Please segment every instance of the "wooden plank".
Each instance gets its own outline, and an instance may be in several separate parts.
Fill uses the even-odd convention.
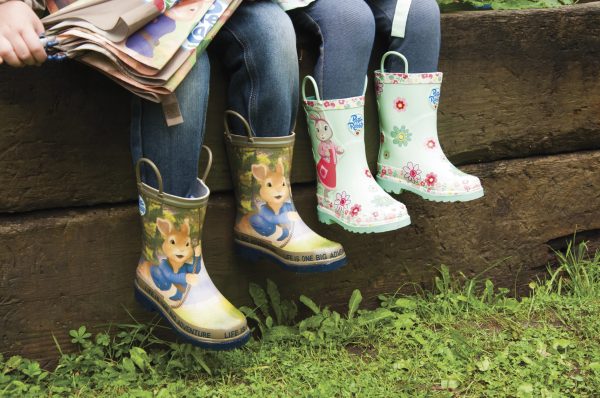
[[[451,159],[460,164],[600,148],[600,23],[600,2],[585,5],[546,10],[455,13],[442,17],[443,41],[441,67],[445,75],[440,114],[441,139]],[[72,63],[19,70],[0,66],[0,161],[0,212],[9,212],[121,202],[136,198],[128,144],[129,96],[100,75]],[[231,189],[222,141],[222,113],[225,106],[224,91],[225,80],[217,62],[213,62],[212,97],[208,117],[206,142],[215,152],[215,170],[209,181],[214,192]],[[293,180],[297,182],[313,181],[313,168],[303,115],[300,111]],[[378,131],[374,101],[371,94],[367,106],[367,128],[373,132]],[[367,151],[372,165],[377,153],[377,134],[368,134]],[[301,75],[309,73],[315,57],[308,50],[301,64]]]
[[[236,257],[232,251],[233,199],[229,193],[214,194],[210,201],[203,245],[207,268],[215,283],[235,305],[251,304],[246,291],[250,280],[264,285],[266,277],[278,283],[284,297],[295,298],[304,293],[322,304],[344,308],[353,288],[361,289],[367,305],[375,302],[377,294],[394,291],[404,285],[405,290],[412,290],[412,284],[428,287],[437,268],[443,263],[472,277],[489,268],[482,276],[492,278],[498,286],[521,289],[536,275],[543,272],[552,255],[550,244],[556,248],[577,229],[586,232],[588,238],[600,244],[600,162],[600,151],[505,161],[465,167],[467,171],[481,176],[486,190],[485,198],[473,202],[453,204],[427,202],[411,194],[401,195],[412,216],[413,224],[409,227],[389,233],[356,236],[333,226],[325,226],[316,222],[314,191],[312,184],[296,185],[294,197],[300,212],[306,222],[324,235],[340,239],[348,254],[351,263],[336,272],[307,275],[289,273],[269,264],[250,264]],[[128,322],[124,306],[142,321],[150,318],[133,302],[132,281],[140,247],[137,210],[134,204],[78,210],[33,212],[27,215],[3,216],[0,225],[0,352],[10,354],[20,353],[37,359],[50,359],[56,356],[52,332],[63,346],[69,346],[67,330],[81,325],[96,326],[112,322]]]
[[[442,140],[456,162],[462,163],[557,153],[600,147],[600,97],[595,94],[600,87],[600,24],[596,23],[600,15],[600,2],[587,5],[540,10],[447,14],[442,29],[443,45],[441,55],[441,69],[445,72],[441,109]],[[588,57],[595,58],[591,63]]]

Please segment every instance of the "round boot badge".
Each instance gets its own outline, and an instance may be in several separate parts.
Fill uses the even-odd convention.
[[[141,216],[144,216],[146,213],[146,206],[144,201],[141,195],[140,194],[138,200],[139,212]]]

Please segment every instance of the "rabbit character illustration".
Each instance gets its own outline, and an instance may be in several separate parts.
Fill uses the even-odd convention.
[[[202,4],[202,1],[194,0],[181,0],[177,6],[167,11],[166,13],[159,16],[141,29],[130,36],[126,42],[126,47],[146,57],[152,58],[154,55],[154,50],[159,44],[162,37],[176,30],[176,21],[180,20],[183,21],[191,20],[194,18]],[[154,4],[158,7],[162,1]]]
[[[200,244],[193,249],[190,234],[190,229],[189,220],[186,218],[179,229],[175,228],[171,221],[160,218],[156,218],[156,225],[163,239],[162,250],[166,257],[160,261],[158,265],[153,265],[146,261],[143,273],[150,277],[158,288],[163,291],[169,291],[174,285],[177,291],[170,299],[174,301],[178,301],[182,299],[188,285],[192,286],[197,284],[199,280],[199,274],[201,263],[201,253]]]
[[[336,177],[337,155],[341,155],[345,152],[342,147],[335,145],[332,139],[334,133],[332,127],[326,119],[324,114],[313,112],[309,114],[309,118],[314,124],[315,137],[319,140],[318,153],[320,158],[317,162],[316,167],[319,180],[324,187],[326,196],[327,190],[333,190],[336,186]]]
[[[279,158],[274,171],[270,170],[266,165],[260,164],[252,164],[252,175],[260,185],[259,197],[264,203],[260,205],[257,212],[248,214],[243,217],[238,224],[238,230],[243,233],[255,235],[257,234],[274,242],[284,242],[290,235],[291,224],[295,221],[301,220],[299,216],[290,200],[290,188],[288,183],[285,178],[283,160]]]

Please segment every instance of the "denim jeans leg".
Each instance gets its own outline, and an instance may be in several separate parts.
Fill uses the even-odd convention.
[[[187,196],[192,184],[198,176],[198,167],[200,150],[204,137],[204,130],[209,91],[210,66],[208,56],[204,53],[198,59],[196,64],[176,91],[184,123],[176,126],[167,127],[161,105],[135,97],[132,106],[131,149],[134,166],[139,158],[144,157],[148,158],[156,164],[163,178],[165,192],[182,197]],[[142,166],[142,180],[153,187],[157,187],[157,181],[153,173],[149,168]]]
[[[238,112],[247,119],[255,135],[260,136],[288,136],[294,127],[298,103],[298,66],[295,35],[292,23],[286,13],[276,4],[269,2],[243,3],[217,35],[212,45],[211,53],[219,57],[230,78],[228,93],[228,108]],[[237,134],[244,134],[242,125],[231,119],[232,130]]]
[[[396,6],[398,0],[366,0],[371,8],[375,18],[378,34],[386,38],[389,50],[398,51],[407,57],[411,73],[437,72],[441,38],[439,6],[435,0],[412,0],[407,19],[405,38],[391,37],[392,23]],[[404,63],[397,57],[389,57],[386,63],[386,69],[392,72],[404,72]]]
[[[297,29],[320,42],[320,51],[313,75],[316,80],[323,99],[347,98],[362,95],[373,44],[375,31],[375,22],[371,11],[363,0],[318,0],[306,7],[293,10],[289,13]]]

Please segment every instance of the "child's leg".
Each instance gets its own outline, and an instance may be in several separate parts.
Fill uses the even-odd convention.
[[[399,80],[394,72],[404,72],[404,64],[396,54],[388,54],[386,71],[376,71],[375,75],[381,137],[381,143],[378,162],[378,181],[385,191],[399,193],[404,190],[412,192],[428,200],[449,202],[473,200],[482,197],[484,193],[480,180],[459,170],[449,162],[442,150],[437,133],[437,111],[440,99],[442,75],[436,72],[440,45],[440,23],[439,8],[434,0],[412,0],[406,23],[405,38],[391,37],[392,21],[397,2],[402,0],[366,0],[372,8],[376,19],[378,32],[386,38],[389,49],[403,54],[407,59],[409,66],[409,78]]]
[[[204,129],[209,90],[210,65],[207,54],[203,54],[198,59],[196,64],[176,91],[184,123],[173,127],[167,127],[161,105],[137,98],[134,99],[132,110],[131,149],[134,165],[140,157],[148,158],[156,164],[162,175],[165,192],[182,197],[187,196],[192,184],[198,176],[199,153],[204,137]],[[152,186],[157,188],[157,182],[153,172],[142,166],[142,180]]]
[[[295,33],[288,15],[275,3],[265,1],[243,3],[217,36],[212,51],[221,58],[230,77],[229,96],[229,109],[235,111],[248,121],[256,137],[248,141],[243,124],[236,118],[228,119],[233,132],[226,140],[237,201],[237,215],[234,230],[234,237],[237,249],[247,259],[266,257],[285,269],[301,272],[327,271],[338,268],[346,263],[344,251],[340,244],[330,241],[316,234],[302,221],[293,204],[291,192],[290,179],[295,135],[290,134],[295,123],[298,100],[298,68]]]
[[[321,41],[320,54],[314,73],[315,80],[306,77],[302,85],[310,83],[315,85],[308,90],[316,92],[314,98],[303,98],[318,176],[317,183],[317,209],[319,220],[327,224],[336,223],[348,231],[360,233],[371,233],[395,230],[409,224],[410,220],[404,205],[396,201],[384,192],[373,178],[366,159],[364,136],[375,132],[365,131],[364,100],[365,81],[375,32],[375,21],[371,10],[364,0],[318,0],[305,8],[293,10],[290,14],[299,29],[306,30]],[[336,148],[337,156],[333,153],[328,157],[322,155],[318,148],[325,142]]]
[[[288,135],[292,131],[296,117],[298,98],[298,67],[295,34],[292,24],[285,12],[276,4],[269,2],[248,3],[244,2],[220,31],[212,44],[214,53],[220,57],[230,77],[228,96],[228,108],[241,114],[248,120],[256,136],[269,136]],[[232,120],[236,132],[241,130],[236,121]]]
[[[374,13],[377,29],[377,33],[385,37],[390,50],[397,51],[405,55],[409,59],[410,73],[417,73],[437,71],[441,37],[440,26],[440,13],[438,3],[434,0],[412,0],[406,24],[405,38],[391,37],[392,24],[397,2],[403,0],[366,0]],[[386,66],[391,72],[400,72],[404,70],[403,64],[398,57],[389,57]]]
[[[320,53],[313,73],[323,99],[347,98],[362,95],[374,38],[375,26],[372,12],[363,0],[318,0],[309,6],[291,11],[290,15],[296,27],[300,30],[306,32],[320,41]]]
[[[169,322],[177,333],[191,343],[205,348],[228,349],[244,344],[250,336],[245,317],[221,294],[211,281],[201,255],[201,235],[208,202],[208,191],[205,186],[197,181],[199,153],[204,136],[204,125],[208,99],[210,67],[207,54],[202,54],[196,64],[176,91],[184,123],[173,127],[166,127],[161,105],[139,100],[134,101],[131,140],[131,146],[134,162],[143,156],[155,163],[162,174],[165,192],[178,197],[174,199],[166,196],[158,197],[144,184],[139,189],[139,207],[142,223],[142,250],[135,278],[135,296],[145,308],[157,312]],[[178,275],[186,281],[174,284],[155,278],[163,261],[171,269],[173,262],[183,261],[186,272]],[[151,170],[145,167],[145,182],[156,188],[156,180]],[[192,192],[195,197],[185,197]],[[161,237],[155,236],[158,230]]]

